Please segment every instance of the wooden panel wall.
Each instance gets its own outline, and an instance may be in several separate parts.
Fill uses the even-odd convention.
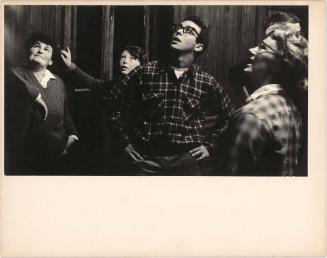
[[[246,57],[248,48],[254,45],[263,38],[264,28],[272,9],[290,11],[298,15],[305,21],[303,25],[304,30],[307,34],[307,16],[305,7],[301,9],[292,7],[268,6],[187,6],[144,6],[144,25],[145,32],[144,45],[150,58],[158,58],[163,49],[169,28],[172,23],[178,23],[188,16],[195,15],[202,17],[210,29],[210,44],[208,50],[196,60],[203,68],[213,75],[220,81],[226,81],[229,69],[241,60]],[[61,46],[70,46],[73,57],[76,57],[76,41],[77,11],[77,6],[5,6],[5,48],[6,62],[12,65],[20,65],[24,56],[23,43],[29,33],[37,31],[45,33],[52,37]],[[102,24],[98,25],[102,27],[102,41],[100,45],[102,53],[100,62],[101,68],[100,75],[105,79],[111,79],[114,62],[113,55],[115,51],[113,42],[114,38],[114,6],[103,6]]]
[[[204,69],[214,76],[220,81],[226,81],[229,69],[238,63],[247,56],[249,47],[253,46],[264,37],[264,27],[268,18],[268,7],[244,6],[176,6],[174,9],[174,22],[178,23],[187,17],[194,15],[201,17],[209,28],[209,33],[210,43],[208,48],[205,53],[198,58],[197,63]]]
[[[76,7],[70,6],[5,6],[5,43],[6,63],[11,66],[21,65],[24,57],[24,47],[23,49],[24,42],[30,33],[35,32],[41,32],[46,34],[53,38],[58,45],[63,46],[70,45],[74,56],[75,52],[75,41]]]
[[[102,33],[102,50],[101,71],[101,78],[108,80],[112,79],[113,73],[113,58],[109,58],[113,56],[113,44],[114,22],[114,8],[109,6],[104,6],[103,9]]]

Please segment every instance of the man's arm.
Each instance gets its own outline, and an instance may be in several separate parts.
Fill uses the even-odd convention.
[[[214,111],[217,116],[215,124],[213,129],[211,133],[207,137],[204,143],[204,145],[211,154],[216,150],[217,144],[222,133],[227,126],[229,120],[235,111],[234,106],[229,97],[222,86],[213,78],[211,82],[212,86],[212,91],[209,95],[208,102],[209,106],[213,107]]]

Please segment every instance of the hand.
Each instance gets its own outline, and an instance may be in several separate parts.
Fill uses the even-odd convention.
[[[43,117],[42,116],[43,120],[44,121],[45,121],[47,117],[48,113],[48,109],[46,104],[42,98],[40,94],[36,99],[36,101],[35,99],[36,103],[40,105]]]
[[[71,53],[69,47],[67,46],[66,50],[61,50],[60,52],[62,61],[63,61],[67,68],[69,68],[70,67],[72,63],[71,58]]]
[[[134,161],[144,160],[144,159],[134,148],[130,143],[125,149],[126,154]]]
[[[64,156],[68,154],[69,150],[71,147],[77,140],[73,135],[70,135],[67,142],[66,146],[62,153],[61,152],[60,157]]]
[[[65,149],[69,150],[72,145],[77,141],[76,136],[70,135],[67,142],[66,147]]]
[[[202,160],[208,157],[209,157],[209,153],[205,146],[202,145],[198,147],[191,150],[190,151],[190,155],[191,153],[192,157],[196,158],[198,162],[199,161]]]
[[[68,150],[65,148],[62,153],[61,153],[59,157],[62,157],[68,154]]]

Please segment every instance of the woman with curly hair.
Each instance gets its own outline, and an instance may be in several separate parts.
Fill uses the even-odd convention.
[[[303,139],[301,115],[294,101],[294,97],[299,89],[297,84],[307,78],[308,64],[308,46],[307,41],[303,36],[283,30],[274,30],[260,43],[252,61],[244,70],[252,82],[252,87],[246,87],[250,94],[247,100],[247,104],[242,107],[234,114],[226,131],[224,146],[228,146],[228,151],[223,164],[227,175],[254,176],[291,176],[296,175],[301,145]]]

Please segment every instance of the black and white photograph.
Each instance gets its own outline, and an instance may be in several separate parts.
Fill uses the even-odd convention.
[[[5,176],[31,175],[36,176],[183,176],[308,177],[308,41],[308,5],[122,5],[4,5],[4,44],[5,63],[4,104],[5,111],[4,124]]]
[[[208,0],[204,1],[116,0],[59,0],[49,1],[3,0],[0,4],[0,15],[2,19],[0,53],[2,57],[0,107],[2,111],[2,171],[0,177],[0,257],[10,257],[308,257],[321,257],[326,255],[327,103],[326,1],[322,0]]]

